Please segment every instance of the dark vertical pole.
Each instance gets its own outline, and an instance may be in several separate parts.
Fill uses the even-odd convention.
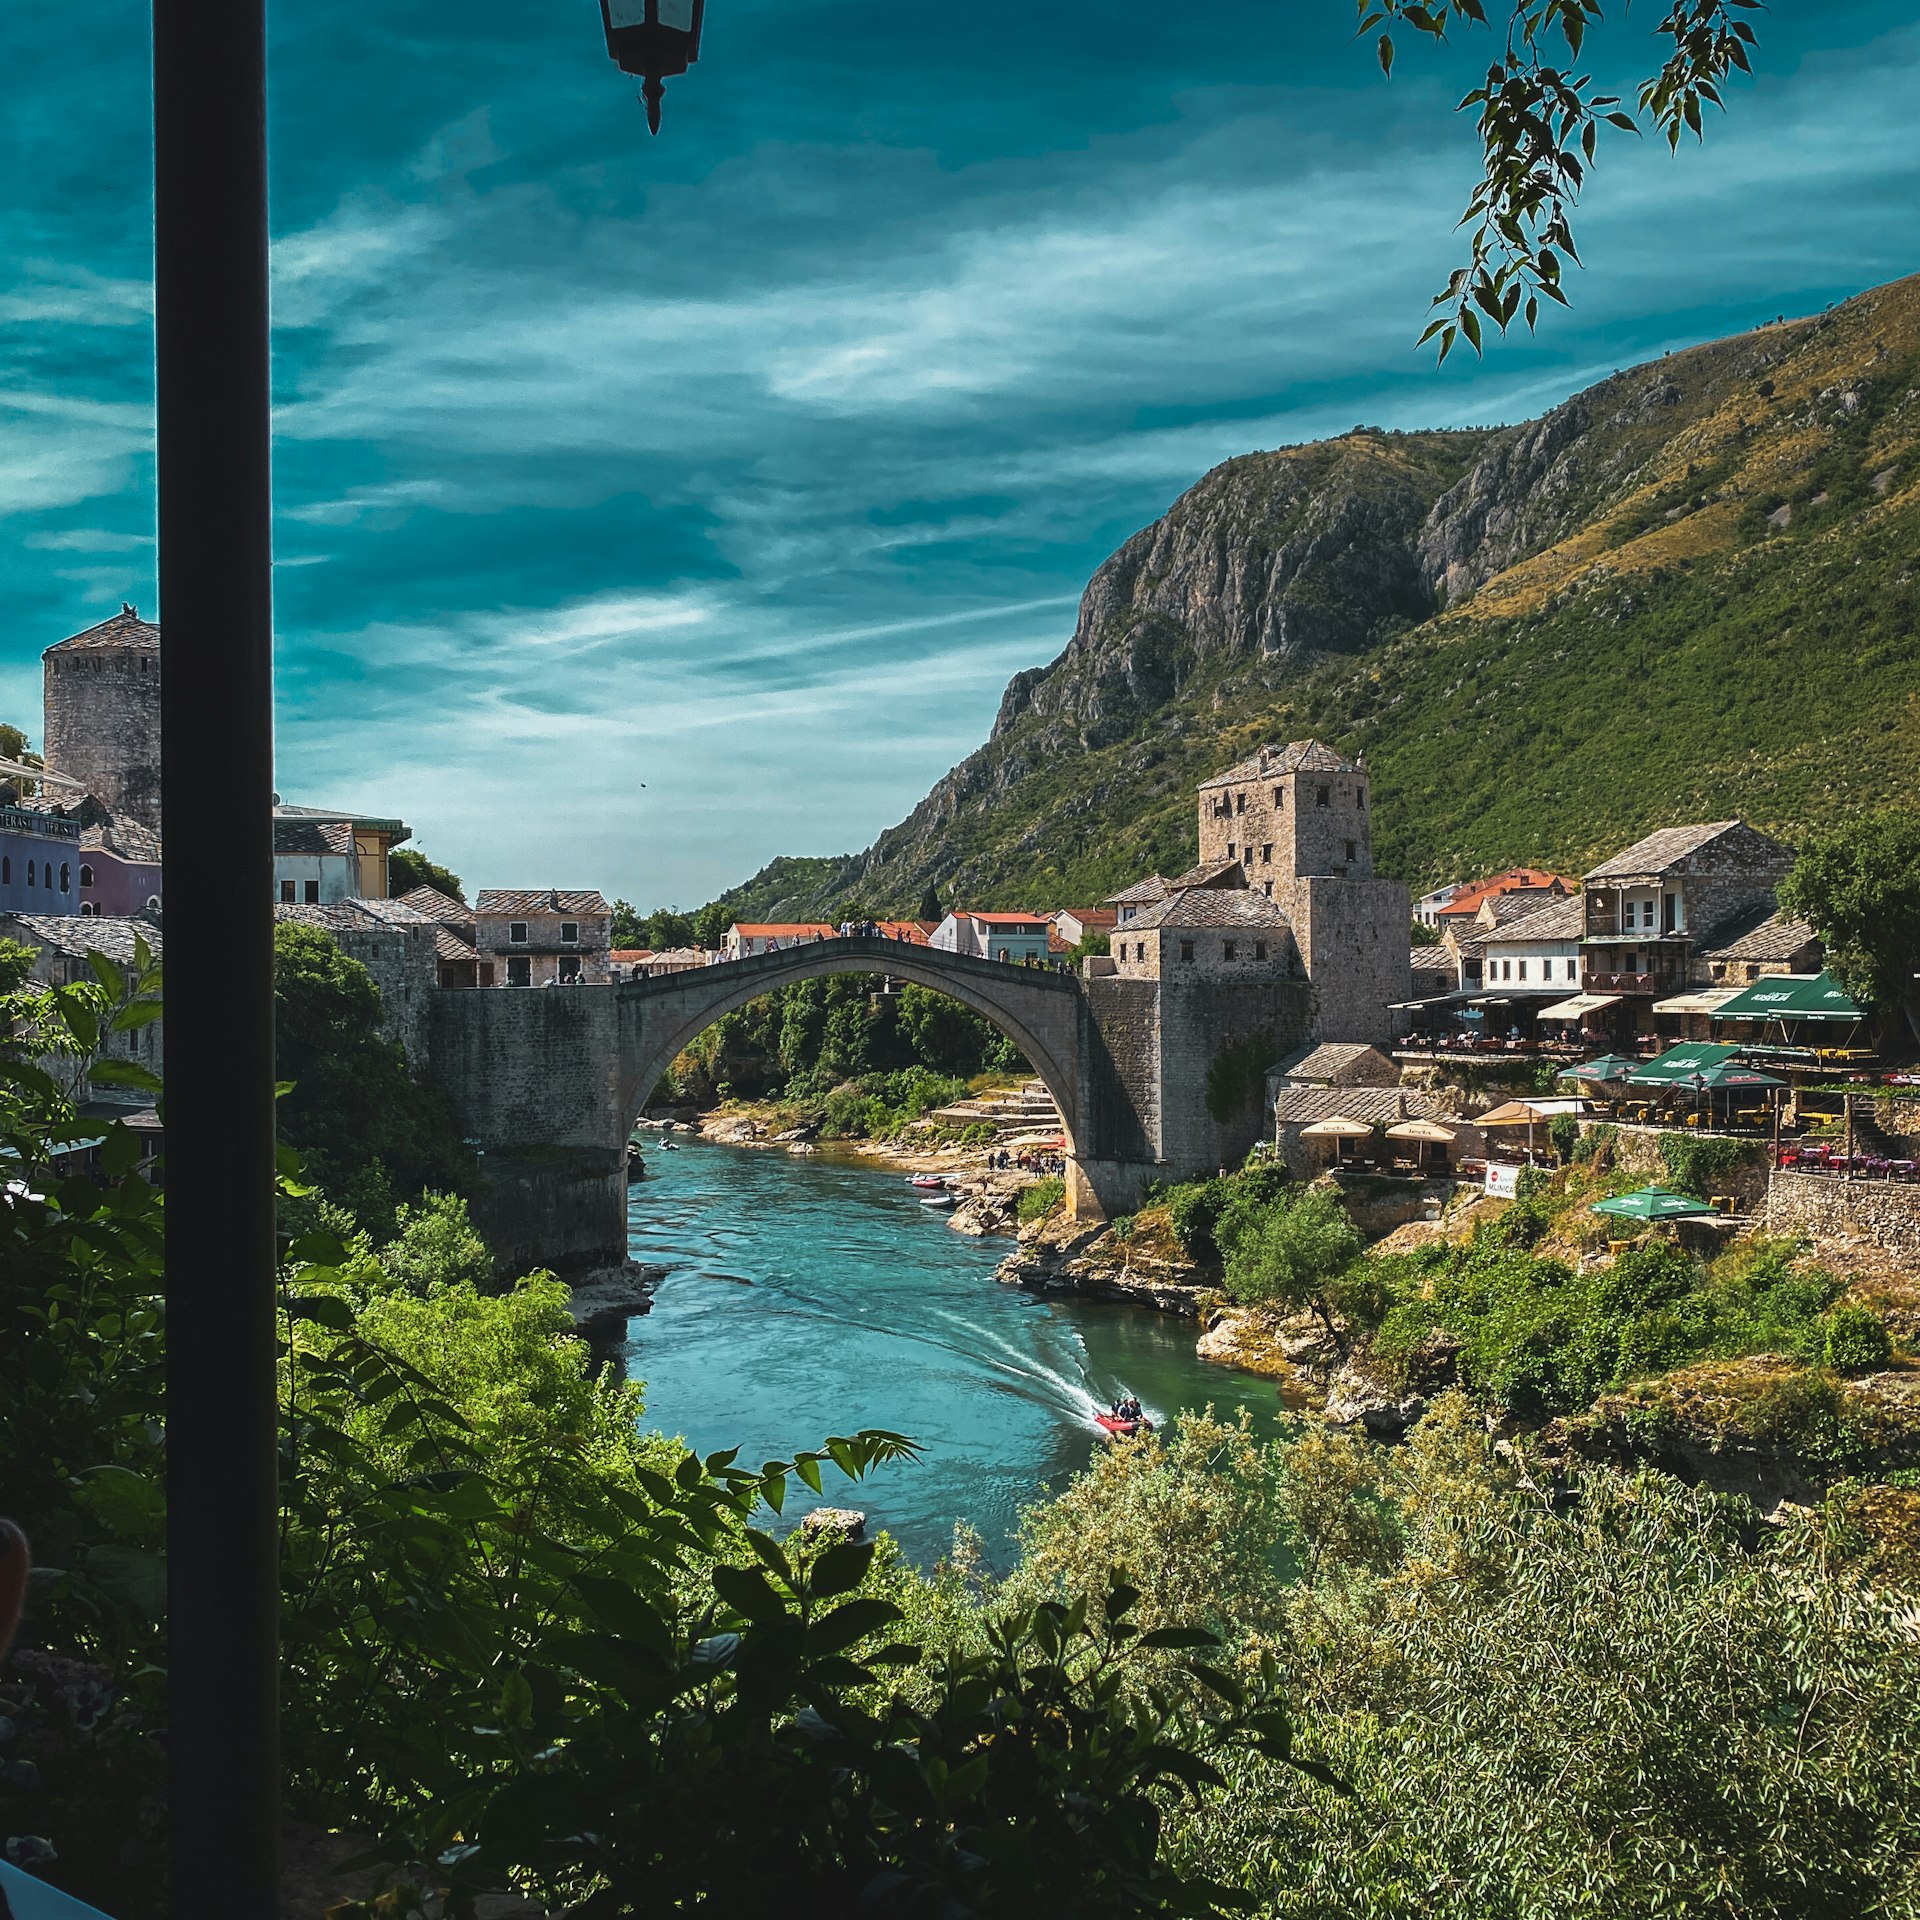
[[[270,411],[263,0],[154,0],[157,417],[166,906],[168,1421],[172,1910],[192,1920],[268,1920],[277,1910],[276,1539],[274,1357]]]

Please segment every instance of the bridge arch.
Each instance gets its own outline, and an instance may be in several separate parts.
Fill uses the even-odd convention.
[[[620,1044],[616,1098],[629,1129],[677,1055],[713,1022],[782,986],[843,974],[881,974],[947,995],[986,1018],[1018,1046],[1059,1107],[1069,1156],[1077,1154],[1087,1130],[1088,1108],[1084,997],[1075,975],[984,960],[895,940],[854,936],[806,942],[773,952],[618,987]]]

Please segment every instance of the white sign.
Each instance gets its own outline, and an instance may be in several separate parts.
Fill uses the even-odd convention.
[[[1485,1172],[1485,1192],[1492,1197],[1517,1197],[1519,1177],[1524,1168],[1516,1164],[1504,1164],[1488,1162]]]

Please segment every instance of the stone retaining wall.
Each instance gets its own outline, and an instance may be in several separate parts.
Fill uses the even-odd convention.
[[[1920,1184],[1871,1180],[1848,1182],[1833,1175],[1776,1171],[1768,1191],[1765,1215],[1768,1228],[1773,1232],[1824,1235],[1848,1233],[1860,1236],[1895,1255],[1920,1261]]]

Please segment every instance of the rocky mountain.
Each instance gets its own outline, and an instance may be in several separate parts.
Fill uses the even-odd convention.
[[[1263,739],[1314,734],[1366,756],[1375,774],[1377,858],[1416,886],[1511,862],[1574,867],[1663,820],[1738,815],[1787,836],[1920,787],[1920,276],[1877,289],[1826,313],[1703,346],[1609,378],[1535,421],[1508,429],[1412,434],[1360,430],[1333,441],[1234,459],[1209,474],[1098,569],[1065,652],[1009,684],[990,738],[863,855],[779,863],[726,898],[744,911],[812,912],[843,902],[907,909],[932,881],[944,897],[987,907],[1083,903],[1154,868],[1174,872],[1193,858],[1192,786]]]

